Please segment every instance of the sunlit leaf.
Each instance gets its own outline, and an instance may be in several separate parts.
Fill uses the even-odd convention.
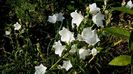
[[[125,55],[121,55],[119,56],[114,58],[109,64],[109,65],[120,66],[125,66],[131,64],[131,56]]]
[[[130,32],[122,28],[116,27],[112,27],[110,28],[105,28],[104,31],[111,34],[115,36],[124,38],[129,39],[130,35]]]

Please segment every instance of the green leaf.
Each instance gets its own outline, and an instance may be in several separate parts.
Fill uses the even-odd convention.
[[[132,57],[131,62],[131,74],[133,74],[133,30],[130,35],[129,42],[129,48],[131,52],[131,59]]]
[[[131,64],[131,56],[125,55],[121,55],[119,56],[114,58],[109,64],[109,65],[120,66],[125,66]]]
[[[113,7],[112,10],[115,11],[113,10],[119,11],[133,15],[133,10],[125,7]]]
[[[133,50],[133,30],[130,35],[129,42],[129,48],[132,52]]]
[[[110,28],[105,28],[104,31],[111,34],[115,36],[124,38],[129,39],[130,35],[130,32],[122,28],[116,27],[112,27]]]

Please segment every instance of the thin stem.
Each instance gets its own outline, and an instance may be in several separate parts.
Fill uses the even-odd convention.
[[[67,53],[62,57],[53,65],[51,67],[49,70],[50,70],[56,66],[61,60],[67,56],[68,56],[68,53]]]
[[[88,62],[85,66],[86,67],[88,63],[90,63],[95,57],[94,55]]]

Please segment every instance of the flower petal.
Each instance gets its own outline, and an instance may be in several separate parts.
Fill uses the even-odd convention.
[[[70,61],[70,60],[66,61],[63,61],[63,66],[61,66],[61,68],[65,68],[67,72],[71,67],[72,69],[72,65]]]
[[[18,30],[22,27],[21,26],[17,21],[14,25],[14,30]]]
[[[61,37],[61,41],[65,42],[69,44],[70,41],[71,43],[74,39],[75,41],[74,34],[64,27],[63,28],[60,32],[59,30],[59,33]]]
[[[46,71],[47,67],[43,66],[43,64],[38,65],[40,66],[35,66],[35,74],[44,74]]]
[[[91,28],[89,27],[85,28],[84,28],[81,35],[83,41],[84,41],[90,45],[95,45],[99,40],[100,42],[100,40],[97,35],[95,31],[96,30],[91,30]]]
[[[48,22],[52,23],[56,23],[57,19],[57,15],[55,14],[52,16],[48,16]]]
[[[91,4],[89,5],[90,11],[91,14],[95,14],[99,12],[100,12],[100,8],[97,7],[96,3]]]
[[[84,18],[81,13],[77,13],[77,10],[74,11],[76,12],[73,12],[70,14],[72,18],[72,28],[74,28],[74,25],[75,23],[78,28],[80,24]]]
[[[101,12],[100,12],[95,15],[93,15],[92,20],[98,27],[102,26],[100,27],[104,27],[103,24],[104,16],[105,15],[101,14]]]
[[[65,48],[65,46],[62,46],[61,42],[59,40],[58,42],[55,42],[54,46],[53,44],[53,48],[55,49],[55,54],[59,55],[61,58],[62,53]]]

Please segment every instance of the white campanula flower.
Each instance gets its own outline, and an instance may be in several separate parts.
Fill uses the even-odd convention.
[[[7,35],[10,35],[11,31],[5,31],[6,36]]]
[[[14,30],[18,30],[22,27],[21,26],[17,21],[14,25]]]
[[[94,56],[97,55],[98,52],[96,48],[94,48],[91,50],[91,54]]]
[[[48,16],[48,22],[52,23],[56,23],[57,18],[55,14],[51,16]]]
[[[100,8],[98,7],[97,7],[96,3],[91,4],[89,5],[90,11],[91,14],[95,14],[99,12],[100,12]]]
[[[130,9],[133,7],[133,4],[131,0],[129,0],[127,3],[126,7]]]
[[[105,27],[103,25],[104,15],[100,12],[98,13],[97,14],[92,16],[92,20],[94,23],[95,24],[99,27]]]
[[[62,13],[60,12],[59,14],[55,14],[57,18],[57,21],[61,21],[61,22],[66,18],[64,18]]]
[[[63,65],[60,67],[63,68],[67,71],[71,68],[72,68],[72,64],[71,64],[70,60],[66,60],[68,61],[63,61]]]
[[[74,34],[64,27],[63,28],[60,32],[59,30],[59,33],[61,37],[61,41],[65,42],[69,44],[70,41],[71,43],[74,39],[75,41]]]
[[[70,14],[72,18],[72,28],[74,28],[74,25],[75,23],[78,28],[80,24],[84,18],[82,14],[81,13],[77,13],[77,10],[74,11],[76,12],[73,12]]]
[[[80,59],[81,59],[85,60],[86,56],[88,56],[90,53],[91,52],[83,48],[82,48],[80,49],[79,50],[79,55]]]
[[[35,66],[35,73],[33,74],[44,74],[46,71],[47,67],[43,66],[43,64],[38,65],[40,66]]]
[[[82,41],[84,41],[90,45],[94,45],[99,41],[101,40],[99,39],[97,34],[96,34],[95,30],[91,30],[91,28],[89,27],[85,28],[84,28],[81,35],[82,39]]]
[[[61,42],[59,40],[58,42],[55,42],[54,46],[53,44],[53,48],[55,49],[55,54],[59,55],[61,58],[62,53],[65,48],[65,46],[62,46]]]
[[[59,13],[57,13],[51,16],[48,16],[48,22],[52,23],[56,23],[56,21],[61,21],[61,22],[66,18],[64,18],[62,13],[57,14]]]

